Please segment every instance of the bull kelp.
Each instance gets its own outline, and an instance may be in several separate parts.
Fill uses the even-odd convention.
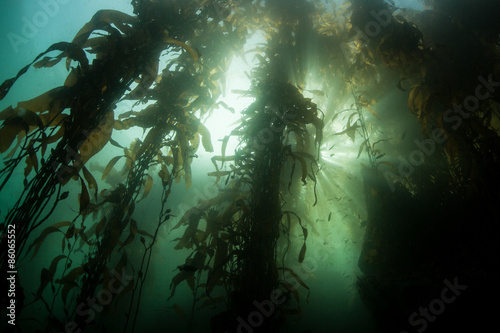
[[[386,0],[319,1],[305,0],[117,0],[107,8],[92,3],[64,5],[55,0],[42,2],[32,21],[21,12],[20,36],[9,26],[4,49],[33,48],[33,58],[15,68],[6,60],[0,90],[0,152],[3,163],[0,173],[2,231],[0,263],[8,278],[3,293],[2,327],[24,332],[172,331],[177,332],[444,332],[470,324],[480,329],[490,326],[494,311],[483,306],[497,275],[493,267],[499,203],[500,101],[500,25],[496,17],[500,6],[494,0],[423,0],[411,2]],[[42,13],[56,24],[62,11],[85,16],[85,24],[70,26],[72,38],[55,42],[39,24]],[[38,27],[31,46],[24,34]]]

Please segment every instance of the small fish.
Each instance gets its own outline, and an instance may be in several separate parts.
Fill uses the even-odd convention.
[[[181,271],[194,272],[198,270],[198,268],[196,266],[184,264],[184,265],[177,266],[177,270],[178,269]]]
[[[405,138],[406,134],[406,130],[405,130],[402,135],[401,140],[402,142]]]
[[[328,221],[332,220],[331,219],[332,213],[330,212],[328,216]]]

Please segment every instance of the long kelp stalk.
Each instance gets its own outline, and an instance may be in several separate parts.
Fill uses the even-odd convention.
[[[80,62],[80,66],[72,70],[64,86],[23,104],[31,113],[49,111],[50,123],[66,109],[70,109],[61,126],[64,126],[64,133],[57,143],[56,147],[50,151],[48,160],[41,159],[42,167],[38,170],[38,162],[35,157],[39,150],[43,157],[49,138],[31,144],[30,166],[39,171],[33,179],[26,184],[26,189],[6,218],[5,228],[11,224],[16,224],[18,228],[17,238],[20,253],[22,251],[30,233],[44,221],[46,217],[41,218],[44,209],[52,199],[54,207],[59,202],[58,198],[52,198],[58,184],[64,185],[72,177],[77,177],[86,161],[107,142],[92,142],[93,138],[92,134],[105,119],[133,81],[146,71],[145,64],[147,59],[157,59],[162,48],[166,45],[163,32],[148,24],[141,24],[127,36],[107,24],[106,30],[111,34],[104,38],[115,47],[100,50],[101,56],[107,56],[88,65],[84,56],[74,57]],[[68,50],[79,49],[85,46],[85,38],[81,42],[82,36],[88,37],[93,28],[88,31],[84,28],[77,36],[72,44],[61,44],[63,53],[54,58],[44,58],[38,62],[39,66],[52,66],[65,56],[69,57]],[[132,57],[126,56],[135,48],[134,43],[141,38],[147,33],[151,42]],[[100,11],[90,23],[101,24],[106,21],[106,16]],[[88,203],[81,200],[80,212],[84,211]],[[16,120],[19,116],[13,115],[7,120]],[[91,150],[84,153],[81,146]],[[2,126],[9,126],[6,120]],[[5,259],[2,251],[1,262]],[[6,90],[16,81],[14,79]],[[123,72],[123,68],[130,69]],[[48,213],[52,213],[53,207]]]

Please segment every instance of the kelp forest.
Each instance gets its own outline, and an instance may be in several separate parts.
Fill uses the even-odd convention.
[[[0,78],[0,183],[2,332],[205,332],[209,333],[306,332],[452,332],[471,324],[479,332],[495,322],[496,260],[500,213],[500,2],[493,0],[118,0],[84,5],[56,0],[39,2],[41,13],[60,11],[51,24],[71,13],[86,23],[58,26],[73,37],[53,42],[42,27],[32,40],[5,30],[4,51],[33,49],[35,55],[18,67],[3,60]],[[23,27],[8,28],[26,32],[36,26],[36,16]],[[25,8],[37,4],[26,0]]]

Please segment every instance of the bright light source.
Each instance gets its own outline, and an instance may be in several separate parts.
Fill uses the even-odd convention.
[[[254,57],[254,52],[246,53],[249,50],[255,49],[257,44],[266,42],[261,34],[256,34],[250,38],[245,46],[245,50],[246,58],[238,57],[233,58],[226,76],[226,91],[223,92],[223,96],[217,102],[223,102],[229,107],[234,109],[234,114],[220,105],[219,109],[214,110],[212,115],[206,120],[205,125],[211,133],[212,140],[216,154],[220,152],[221,146],[221,142],[225,136],[230,135],[231,131],[237,127],[238,123],[241,119],[241,112],[247,108],[254,101],[254,97],[248,97],[237,93],[233,93],[233,90],[245,91],[250,89],[251,84],[250,79],[247,75],[249,75],[254,67],[258,66],[259,62]],[[238,143],[238,139],[234,138],[228,141],[226,151],[226,155],[232,155]],[[251,57],[253,59],[246,59]]]

